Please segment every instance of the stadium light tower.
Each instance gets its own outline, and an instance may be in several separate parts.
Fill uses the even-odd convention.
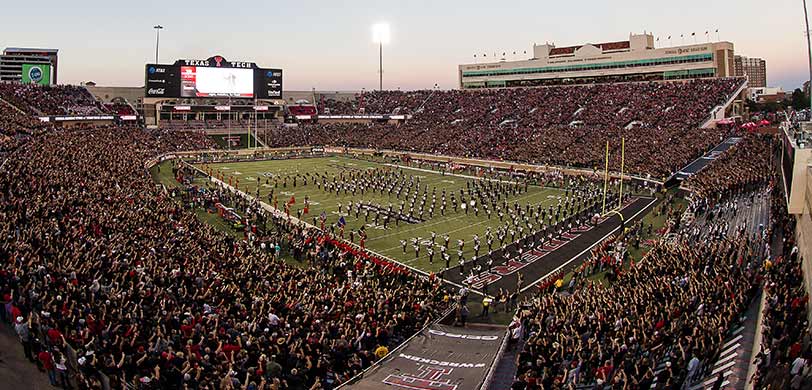
[[[379,44],[379,89],[383,91],[382,82],[383,77],[382,60],[382,48],[384,44],[388,44],[390,40],[390,28],[388,23],[381,22],[383,23],[377,23],[372,26],[373,42]]]
[[[160,25],[156,25],[153,27],[156,31],[156,44],[155,61],[156,65],[158,63],[159,43],[160,29],[161,31],[164,27]]]
[[[809,36],[812,32],[809,28],[809,20],[808,13],[807,4],[806,0],[803,0],[804,14],[805,23],[806,29],[806,33],[808,54],[810,83],[810,89],[812,89],[812,37]],[[812,112],[812,93],[810,93],[810,112]],[[812,120],[812,115],[810,115],[810,119]]]

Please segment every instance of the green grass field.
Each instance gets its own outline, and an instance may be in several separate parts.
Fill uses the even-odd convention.
[[[488,253],[484,235],[487,227],[491,227],[492,231],[508,221],[507,216],[502,223],[494,213],[489,220],[482,210],[477,217],[472,211],[466,214],[460,207],[455,213],[450,204],[442,217],[437,207],[432,218],[425,214],[423,222],[412,224],[401,221],[398,227],[391,221],[386,229],[373,223],[374,214],[370,213],[369,221],[365,222],[363,211],[356,219],[354,211],[348,214],[346,208],[349,202],[368,201],[386,208],[391,202],[396,209],[400,201],[395,196],[368,191],[363,195],[350,193],[337,195],[318,188],[312,180],[305,186],[300,178],[295,189],[292,184],[292,177],[306,172],[326,174],[329,179],[343,171],[362,171],[383,167],[383,164],[344,157],[326,157],[320,158],[210,164],[196,165],[203,170],[209,168],[223,173],[225,181],[230,177],[239,180],[239,189],[254,195],[258,185],[261,200],[270,204],[267,197],[274,186],[274,177],[279,178],[274,192],[277,197],[279,210],[284,210],[283,205],[293,196],[296,202],[291,208],[291,215],[296,217],[298,209],[303,209],[306,195],[310,201],[309,214],[302,216],[303,220],[310,223],[324,211],[328,215],[325,227],[339,220],[338,207],[339,203],[343,205],[343,215],[347,223],[344,237],[349,239],[349,231],[356,231],[364,224],[368,235],[366,248],[427,272],[442,270],[445,266],[439,250],[435,250],[434,261],[430,264],[425,245],[421,247],[420,256],[416,258],[412,243],[413,239],[420,238],[424,243],[430,239],[432,230],[437,233],[436,246],[443,244],[443,233],[450,236],[449,252],[452,267],[457,264],[457,239],[465,240],[464,255],[467,261],[474,255],[472,236],[478,235],[481,241],[480,256]],[[466,182],[480,179],[447,175],[431,172],[402,168],[405,174],[419,177],[422,184],[428,184],[430,201],[432,188],[437,188],[437,203],[444,188],[449,194],[466,188]],[[534,206],[556,204],[563,191],[558,189],[530,186],[528,191],[508,198],[510,204],[516,201],[523,207],[527,204]],[[406,254],[402,251],[401,240],[407,240]],[[283,179],[286,175],[289,179],[287,185],[283,187]],[[495,240],[494,249],[499,246],[499,242]],[[356,234],[355,243],[359,242]]]

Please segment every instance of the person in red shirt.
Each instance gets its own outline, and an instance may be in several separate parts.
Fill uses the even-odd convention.
[[[61,343],[62,335],[60,331],[54,328],[52,328],[47,331],[47,336],[49,341],[51,345],[57,345]]]
[[[56,373],[54,369],[54,363],[51,354],[47,351],[41,351],[37,356],[46,372],[47,372],[50,383],[53,386],[57,386],[56,377]]]

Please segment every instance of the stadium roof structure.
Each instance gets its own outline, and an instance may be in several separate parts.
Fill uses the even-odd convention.
[[[57,54],[59,49],[37,48],[25,48],[13,47],[9,47],[4,49],[4,54],[21,53],[37,52],[41,52],[51,54]]]

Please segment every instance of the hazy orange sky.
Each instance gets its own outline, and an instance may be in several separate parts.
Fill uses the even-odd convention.
[[[793,89],[809,78],[801,0],[677,1],[560,1],[526,0],[498,1],[383,0],[309,1],[69,1],[41,0],[34,3],[7,0],[1,8],[0,39],[1,47],[43,47],[60,49],[59,83],[94,81],[101,85],[142,86],[145,63],[154,61],[155,39],[153,24],[166,26],[161,34],[160,63],[170,63],[177,59],[207,58],[217,53],[230,60],[251,61],[265,67],[283,67],[285,90],[354,90],[377,87],[378,48],[371,41],[371,25],[384,20],[392,26],[392,42],[384,48],[384,88],[427,89],[438,83],[443,88],[457,87],[457,64],[472,62],[474,53],[531,52],[533,42],[553,42],[558,46],[627,39],[630,32],[654,32],[664,47],[670,34],[674,45],[681,44],[680,34],[686,35],[685,43],[693,43],[690,33],[696,32],[699,43],[706,40],[705,31],[710,31],[710,38],[716,41],[716,28],[721,39],[733,42],[737,54],[767,59],[769,85]]]

